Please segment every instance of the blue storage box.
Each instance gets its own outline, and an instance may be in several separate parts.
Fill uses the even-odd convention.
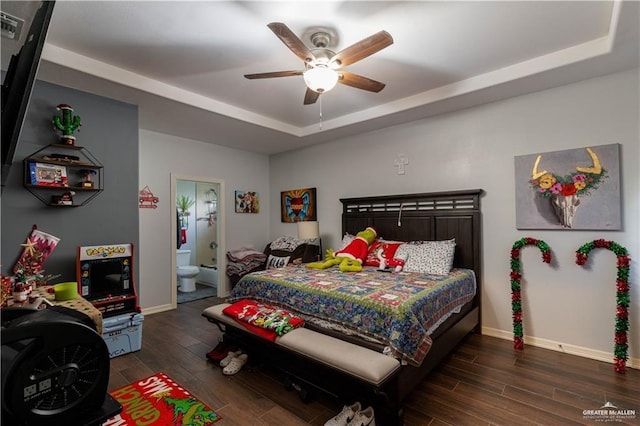
[[[106,343],[108,348],[110,358],[112,358],[132,352],[137,351],[141,349],[143,315],[139,313],[127,313],[103,319],[102,330],[102,336]]]

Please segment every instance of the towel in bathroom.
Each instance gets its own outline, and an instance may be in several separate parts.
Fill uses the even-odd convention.
[[[239,323],[252,332],[272,341],[275,341],[276,337],[284,334],[304,324],[304,320],[286,310],[247,299],[242,299],[223,309],[223,313],[232,317]]]

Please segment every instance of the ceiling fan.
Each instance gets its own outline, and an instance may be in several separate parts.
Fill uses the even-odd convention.
[[[331,42],[331,35],[328,31],[320,30],[311,34],[310,39],[315,48],[311,50],[284,23],[274,22],[267,25],[282,42],[299,58],[304,61],[305,70],[284,71],[250,74],[244,76],[248,79],[257,79],[294,76],[303,75],[307,88],[304,99],[304,105],[314,104],[321,94],[331,90],[338,83],[356,88],[373,92],[379,92],[384,88],[385,84],[360,75],[341,70],[342,68],[361,60],[393,44],[393,37],[385,31],[381,31],[366,38],[336,53],[327,48]]]

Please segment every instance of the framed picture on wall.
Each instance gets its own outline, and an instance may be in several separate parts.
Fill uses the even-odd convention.
[[[516,229],[597,230],[621,230],[621,214],[619,150],[619,144],[611,144],[584,148],[532,154],[515,157]]]
[[[303,189],[298,189],[281,192],[281,222],[290,223],[305,221],[317,221],[317,209],[316,188],[305,188]]]
[[[253,191],[249,191],[235,190],[235,209],[236,213],[259,213],[259,196],[258,192]]]

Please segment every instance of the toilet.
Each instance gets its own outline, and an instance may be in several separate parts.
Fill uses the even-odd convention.
[[[183,292],[192,292],[196,290],[196,278],[199,273],[199,267],[190,264],[190,258],[191,250],[182,250],[178,249],[176,255],[177,273],[179,290]]]

